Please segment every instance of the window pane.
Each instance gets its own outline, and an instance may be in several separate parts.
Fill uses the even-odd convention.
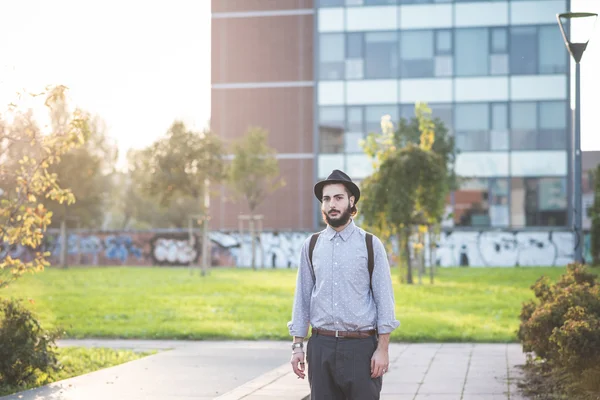
[[[490,75],[504,75],[508,74],[509,70],[509,58],[507,54],[491,54],[490,57]]]
[[[347,36],[347,58],[363,58],[363,33],[349,33]]]
[[[362,107],[349,107],[347,111],[347,130],[351,132],[364,132],[364,124],[363,111]]]
[[[457,104],[455,107],[455,136],[457,149],[465,151],[477,151],[488,150],[490,146],[489,139],[489,108],[487,104]]]
[[[458,130],[489,130],[489,112],[488,105],[484,103],[480,104],[455,104],[455,128]]]
[[[364,0],[364,3],[367,5],[393,5],[397,4],[397,0]]]
[[[492,44],[491,53],[506,53],[508,45],[507,30],[506,28],[495,28],[491,30],[491,40]]]
[[[566,178],[513,178],[511,181],[511,225],[514,227],[527,226],[566,226],[567,222],[567,186]]]
[[[521,103],[511,103],[511,131],[512,135],[511,140],[511,149],[516,150],[532,150],[537,148],[537,108],[536,103],[530,102],[525,102]]]
[[[513,74],[537,74],[537,42],[536,27],[511,27],[510,72]],[[558,52],[558,47],[554,50]]]
[[[490,135],[490,146],[491,150],[508,150],[509,146],[508,139],[509,135],[508,124],[508,106],[505,104],[492,104],[492,129]]]
[[[435,56],[435,77],[452,76],[453,74],[453,57],[449,55],[444,56]]]
[[[397,126],[399,118],[398,117],[398,107],[394,105],[388,105],[386,106],[368,106],[365,108],[366,126],[366,133],[369,134],[374,132],[377,133],[381,133],[381,117],[385,115],[391,115],[391,120],[395,127]]]
[[[489,181],[486,179],[467,179],[461,182],[459,190],[455,191],[454,198],[455,202],[454,221],[457,226],[490,226],[489,207]]]
[[[545,26],[539,28],[539,39],[538,43],[539,49],[539,73],[544,74],[564,73],[567,69],[567,52],[562,50],[564,49],[559,46],[564,46],[564,42],[558,26]]]
[[[455,51],[456,67],[456,76],[467,76],[488,75],[489,53],[488,30],[484,28],[480,29],[458,29],[456,32],[456,47]]]
[[[509,226],[510,220],[508,199],[509,189],[509,183],[507,178],[492,180],[490,187],[490,216],[491,226],[498,227],[502,227]]]
[[[367,33],[365,36],[365,76],[368,78],[393,78],[397,77],[398,65],[398,38],[396,32],[388,32],[384,33]]]
[[[554,102],[541,102],[539,106],[540,108],[540,127],[539,131],[540,149],[557,150],[566,149],[567,141],[567,107],[566,102],[558,101]]]
[[[324,34],[320,35],[319,51],[320,55],[320,78],[326,80],[337,80],[344,79],[345,59],[344,42],[345,44],[344,34],[339,34]]]
[[[452,54],[452,36],[450,30],[437,30],[436,33],[436,54]]]
[[[343,107],[320,107],[319,112],[320,153],[339,153],[343,151],[344,143],[344,135],[345,115]]]
[[[401,60],[401,73],[403,77],[432,77],[434,73],[434,40],[433,31],[427,30],[425,31],[406,31],[401,34],[400,48]]]
[[[429,107],[432,111],[432,119],[438,118],[442,121],[449,132],[453,132],[453,110],[452,105],[442,104],[436,105],[429,105]],[[412,113],[414,114],[414,107]]]
[[[318,0],[318,6],[321,7],[330,7],[343,6],[344,4],[344,0]]]
[[[363,151],[362,147],[360,146],[360,142],[363,138],[363,132],[349,132],[344,136],[346,136],[345,145],[345,151],[348,153],[362,153]]]

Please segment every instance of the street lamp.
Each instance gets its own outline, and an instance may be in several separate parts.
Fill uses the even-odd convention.
[[[583,243],[582,220],[583,213],[581,188],[582,174],[581,151],[581,109],[580,70],[580,62],[591,36],[598,14],[585,12],[577,12],[573,13],[567,13],[557,14],[557,20],[567,49],[573,58],[576,64],[575,94],[576,96],[574,130],[574,143],[572,142],[573,155],[572,159],[573,183],[571,188],[573,195],[574,220],[573,223],[576,236],[575,241],[574,257],[576,262],[583,263]],[[568,24],[567,31],[564,27]]]

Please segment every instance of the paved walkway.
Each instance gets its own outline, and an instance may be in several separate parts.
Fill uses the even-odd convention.
[[[82,400],[117,399],[138,400],[205,400],[209,399],[226,400],[305,400],[310,394],[307,380],[296,379],[289,364],[289,342],[154,341],[98,340],[60,341],[61,346],[95,346],[141,350],[155,349],[162,350],[158,354],[135,361],[10,396],[0,397],[1,400]],[[385,375],[381,400],[470,400],[525,399],[517,393],[515,380],[519,375],[517,365],[524,364],[525,360],[519,344],[390,344],[390,371]]]

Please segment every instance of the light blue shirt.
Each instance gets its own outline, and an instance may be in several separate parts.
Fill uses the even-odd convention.
[[[389,334],[401,324],[395,317],[395,303],[390,269],[385,248],[378,237],[373,236],[374,268],[372,278],[373,293],[371,293],[368,266],[368,256],[365,239],[366,232],[351,222],[343,231],[337,232],[329,226],[320,233],[313,252],[313,263],[316,280],[315,284],[311,270],[309,258],[309,249],[310,237],[303,243],[300,266],[298,270],[292,318],[288,325],[290,336],[307,337],[309,325],[315,328],[344,331],[357,331],[377,329],[380,334]]]

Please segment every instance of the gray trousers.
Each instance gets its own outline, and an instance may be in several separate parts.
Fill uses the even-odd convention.
[[[310,338],[307,345],[307,360],[308,378],[311,391],[311,400],[379,400],[382,387],[382,377],[371,379],[371,358],[377,346],[377,339],[376,335],[362,339],[338,338],[313,334]]]

